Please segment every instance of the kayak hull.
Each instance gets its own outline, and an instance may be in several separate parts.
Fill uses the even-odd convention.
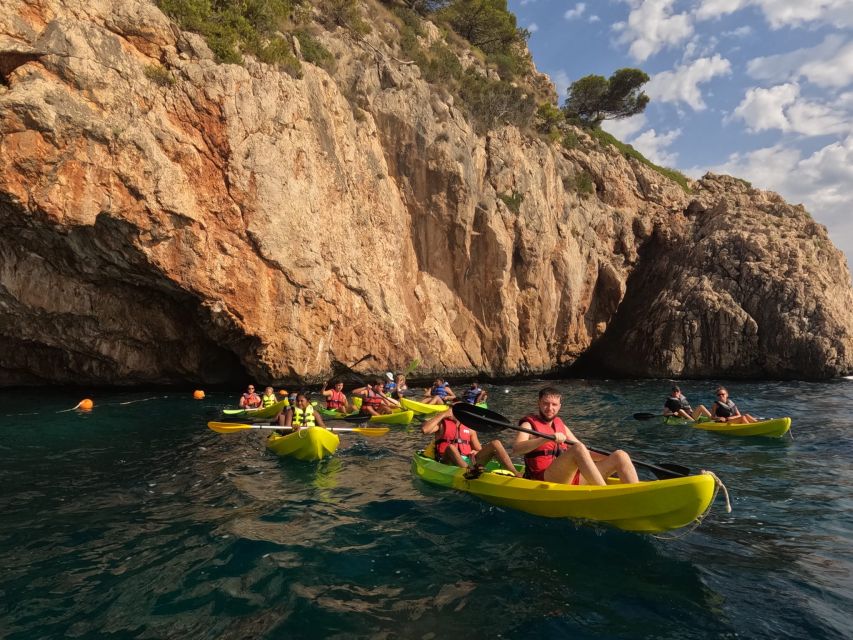
[[[400,401],[401,406],[405,409],[414,411],[415,414],[422,415],[432,415],[436,413],[444,412],[450,408],[450,405],[441,404],[435,405],[413,400],[406,398],[401,398]],[[488,408],[487,403],[478,403],[477,406]]]
[[[603,523],[627,531],[654,533],[681,528],[693,522],[708,510],[714,497],[715,481],[709,473],[673,479],[648,481],[630,485],[615,483],[603,487],[583,485],[567,485],[516,478],[500,472],[488,472],[473,480],[464,479],[464,469],[442,464],[416,452],[412,464],[412,473],[428,483],[467,492],[495,505],[549,518],[565,518]]]
[[[230,417],[241,417],[255,419],[270,419],[275,417],[282,411],[286,409],[289,404],[289,400],[283,400],[265,408],[253,409],[224,409],[223,414]]]
[[[750,424],[738,424],[714,422],[710,421],[693,423],[679,418],[667,417],[664,424],[677,425],[687,425],[693,428],[720,434],[734,436],[781,437],[790,430],[791,422],[791,417],[776,418],[757,422]]]
[[[396,411],[392,413],[374,416],[363,416],[363,423],[397,425],[408,425],[414,420],[414,412],[410,410],[406,411]],[[357,413],[345,414],[332,410],[320,408],[318,410],[323,416],[331,419],[338,418],[348,418],[351,423],[354,417],[360,415]]]
[[[339,436],[321,427],[308,427],[287,435],[270,434],[266,445],[269,450],[281,457],[289,457],[305,461],[320,460],[334,454],[340,444]]]

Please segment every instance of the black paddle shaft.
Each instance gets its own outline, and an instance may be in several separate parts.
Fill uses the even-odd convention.
[[[555,441],[556,437],[550,434],[545,434],[516,425],[511,422],[504,416],[494,411],[466,403],[460,402],[453,405],[452,411],[455,418],[475,430],[487,432],[495,432],[507,429],[523,432]],[[693,474],[689,468],[674,464],[666,464],[667,468],[632,459],[634,465],[649,470],[660,479],[682,477]],[[588,450],[607,456],[613,452],[587,447]]]

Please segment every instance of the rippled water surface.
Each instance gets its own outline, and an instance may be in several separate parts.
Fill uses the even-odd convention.
[[[770,440],[728,438],[696,430],[633,420],[632,412],[658,410],[670,385],[665,381],[572,381],[557,383],[564,392],[563,412],[577,435],[594,447],[628,449],[637,459],[713,469],[729,487],[734,511],[726,515],[720,498],[702,526],[685,536],[666,539],[532,516],[491,507],[467,495],[426,485],[411,476],[411,453],[426,441],[417,428],[395,428],[384,438],[343,437],[337,456],[317,464],[281,460],[266,451],[258,431],[219,436],[204,425],[237,395],[211,394],[203,401],[190,400],[189,393],[101,392],[91,414],[68,411],[82,396],[61,391],[0,393],[0,638],[398,638],[495,637],[518,638],[850,638],[853,603],[853,446],[850,435],[853,410],[853,380],[824,383],[753,383],[728,385],[733,398],[754,415],[792,415],[794,439]],[[491,407],[515,419],[534,405],[538,382],[492,388]],[[710,402],[712,382],[682,384],[692,402]]]

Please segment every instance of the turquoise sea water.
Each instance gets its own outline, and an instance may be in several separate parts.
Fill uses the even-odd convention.
[[[770,382],[728,385],[733,399],[754,415],[792,415],[794,439],[771,440],[728,438],[686,428],[632,420],[632,412],[658,410],[670,386],[666,381],[569,381],[556,383],[565,392],[563,413],[577,434],[594,447],[627,449],[638,459],[713,469],[729,487],[734,511],[727,515],[719,498],[703,526],[685,536],[666,539],[500,510],[466,495],[422,484],[410,475],[411,453],[427,441],[417,428],[397,428],[381,439],[344,436],[337,456],[317,464],[280,460],[267,452],[258,431],[219,436],[204,425],[238,395],[210,394],[204,401],[192,401],[190,392],[99,392],[92,413],[62,412],[84,397],[77,391],[0,392],[0,639],[65,638],[448,638],[850,638],[853,603],[853,380],[824,383]],[[491,407],[515,419],[534,405],[538,382],[492,387]],[[681,385],[690,401],[710,403],[714,382],[689,382]]]

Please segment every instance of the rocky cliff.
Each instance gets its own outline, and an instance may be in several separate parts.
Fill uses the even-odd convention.
[[[200,36],[181,31],[151,3],[140,0],[1,0],[0,46],[0,385],[44,383],[126,384],[242,381],[246,375],[264,383],[327,376],[336,362],[351,363],[368,354],[359,371],[400,369],[417,356],[421,373],[517,375],[570,368],[644,376],[709,376],[828,377],[853,370],[853,290],[843,256],[806,212],[732,178],[708,175],[686,192],[662,175],[577,131],[578,144],[570,150],[509,126],[479,136],[448,94],[423,80],[418,66],[400,61],[393,43],[394,22],[377,20],[362,41],[339,27],[323,34],[323,43],[337,58],[335,75],[305,62],[299,80],[249,58],[242,66],[218,64]]]

